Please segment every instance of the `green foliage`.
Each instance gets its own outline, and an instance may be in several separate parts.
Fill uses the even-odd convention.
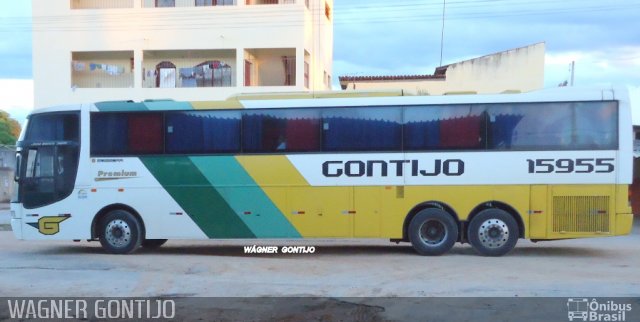
[[[21,130],[20,124],[14,119],[10,117],[9,113],[4,111],[0,110],[0,144],[5,145],[15,145],[16,142]]]

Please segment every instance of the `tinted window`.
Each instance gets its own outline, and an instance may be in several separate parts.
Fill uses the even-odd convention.
[[[243,150],[248,153],[269,152],[308,152],[319,151],[320,145],[320,121],[319,112],[314,109],[296,109],[286,110],[257,111],[243,113]]]
[[[97,155],[159,154],[163,152],[163,115],[160,113],[93,113],[91,120],[91,153]]]
[[[332,108],[323,111],[323,122],[322,126],[323,134],[323,150],[328,151],[397,151],[401,150],[402,141],[401,143],[402,124],[401,126],[402,110],[399,108]]]
[[[167,153],[227,153],[240,151],[240,112],[230,111],[223,111],[219,112],[175,112],[167,113],[166,118],[166,147]]]
[[[79,117],[78,113],[56,113],[52,114],[36,114],[29,117],[28,130],[25,136],[25,141],[36,141],[40,142],[45,141],[73,141],[77,142],[79,139]]]
[[[613,102],[583,102],[580,103],[509,104],[497,105],[488,107],[489,120],[487,129],[490,149],[538,150],[545,149],[558,150],[581,149],[615,149],[617,145],[617,105]]]
[[[405,109],[404,142],[404,150],[439,150],[472,149],[484,149],[484,126],[486,117],[484,108],[480,106],[464,105],[455,105],[451,106],[433,106],[409,107]]]

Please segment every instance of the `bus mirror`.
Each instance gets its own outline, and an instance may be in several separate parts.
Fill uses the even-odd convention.
[[[17,182],[20,180],[21,164],[21,155],[22,154],[18,153],[16,155],[16,166],[14,176],[14,181]]]

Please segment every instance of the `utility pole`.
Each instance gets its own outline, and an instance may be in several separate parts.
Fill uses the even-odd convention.
[[[443,0],[442,22],[441,39],[440,61],[439,67],[440,66],[442,66],[443,54],[443,48],[444,36],[445,18],[446,0]]]
[[[571,66],[571,71],[570,86],[573,87],[574,85],[574,75],[575,65],[575,61],[572,61]]]

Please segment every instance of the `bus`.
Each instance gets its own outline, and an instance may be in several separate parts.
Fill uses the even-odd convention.
[[[17,196],[11,204],[13,233],[20,240],[98,240],[108,253],[129,254],[140,247],[157,248],[170,239],[232,239],[381,238],[396,242],[409,242],[419,255],[441,255],[458,243],[468,243],[482,256],[501,256],[513,249],[519,239],[548,240],[625,235],[631,231],[633,217],[629,202],[628,186],[632,177],[632,131],[630,106],[626,90],[583,90],[563,88],[516,94],[420,96],[312,95],[298,97],[264,96],[243,96],[219,102],[182,102],[167,100],[101,102],[39,109],[31,113],[17,144]]]

